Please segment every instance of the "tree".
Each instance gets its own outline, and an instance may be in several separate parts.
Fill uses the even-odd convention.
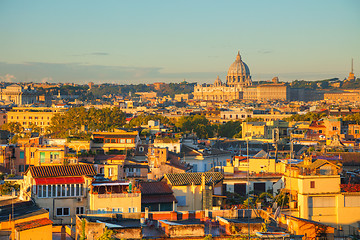
[[[156,121],[160,121],[161,124],[166,125],[172,125],[172,123],[168,118],[161,115],[160,114],[150,115],[140,114],[142,115],[140,115],[136,117],[131,120],[128,126],[131,127],[141,127],[139,126],[148,124],[148,121],[152,120]]]
[[[49,127],[49,132],[58,137],[66,137],[76,135],[78,135],[80,130],[82,126],[88,126],[88,131],[110,131],[116,128],[122,127],[126,121],[126,117],[124,113],[118,108],[114,107],[110,108],[99,109],[91,108],[87,110],[83,107],[79,107],[75,108],[71,108],[66,112],[62,114],[57,114],[52,118],[51,123]]]
[[[360,113],[353,113],[355,114],[351,114],[343,117],[343,120],[346,121],[356,121],[357,124],[360,124]]]
[[[9,122],[11,123],[7,123],[3,125],[2,124],[2,129],[4,130],[8,130],[10,132],[15,134],[19,134],[19,133],[23,132],[23,128],[20,123],[16,122]]]
[[[183,116],[176,122],[175,126],[181,129],[181,131],[191,133],[195,133],[198,138],[206,138],[213,137],[216,129],[217,129],[217,125],[211,125],[211,123],[207,120],[205,116],[201,115],[194,115],[192,116]]]
[[[319,120],[327,115],[325,114],[327,113],[319,113],[309,112],[303,115],[295,114],[290,117],[284,120],[289,121],[315,121]]]
[[[5,182],[4,184],[0,185],[0,194],[3,195],[10,194],[13,190],[18,191],[20,190],[20,185],[11,183],[9,182]]]
[[[239,132],[241,137],[241,129],[242,131],[241,121],[230,121],[223,124],[220,124],[218,128],[218,135],[222,137],[225,137],[232,138],[236,136],[239,136]]]
[[[107,228],[105,228],[105,230],[103,234],[97,239],[100,240],[115,240],[114,236],[113,238],[114,232],[115,231],[110,230]]]

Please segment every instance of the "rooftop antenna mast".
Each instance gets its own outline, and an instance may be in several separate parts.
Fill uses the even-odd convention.
[[[351,66],[351,73],[353,73],[353,59],[352,57]]]

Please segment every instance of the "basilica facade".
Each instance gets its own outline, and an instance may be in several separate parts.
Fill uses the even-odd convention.
[[[289,88],[285,83],[279,83],[277,76],[268,84],[258,84],[253,86],[249,68],[242,60],[240,53],[238,53],[234,62],[230,65],[226,79],[226,83],[222,82],[218,76],[214,83],[215,84],[208,84],[198,85],[194,87],[194,93],[193,91],[194,100],[203,101],[229,101],[242,99],[247,100],[267,101],[270,100],[286,100],[290,99]]]
[[[235,60],[229,68],[225,83],[222,82],[218,76],[214,83],[215,84],[208,84],[198,85],[194,87],[194,100],[224,101],[230,101],[243,98],[243,94],[244,88],[252,85],[252,82],[249,67],[243,62],[241,58],[240,53],[238,53]]]

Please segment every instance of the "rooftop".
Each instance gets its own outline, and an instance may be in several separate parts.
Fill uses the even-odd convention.
[[[165,174],[165,178],[168,180],[171,185],[175,186],[192,185],[192,184],[197,185],[201,185],[202,179],[202,175],[206,176],[205,177],[205,184],[215,184],[221,181],[224,177],[222,173],[218,172],[206,172],[204,173],[173,173]]]
[[[96,172],[93,166],[94,165],[84,164],[80,164],[78,165],[66,165],[68,166],[61,165],[39,166],[33,166],[29,167],[27,171],[23,174],[25,175],[30,171],[31,175],[35,178],[48,177],[71,176],[80,176],[89,175],[91,176],[96,175]]]
[[[18,231],[22,231],[27,230],[44,226],[48,225],[52,225],[53,222],[50,219],[46,218],[40,218],[42,219],[38,219],[30,221],[19,223],[15,225],[15,229]]]

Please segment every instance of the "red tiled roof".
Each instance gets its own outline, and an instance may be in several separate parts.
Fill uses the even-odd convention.
[[[93,166],[94,165],[86,164],[81,164],[77,165],[66,165],[68,166],[61,165],[39,166],[33,166],[29,167],[27,171],[23,174],[27,174],[28,170],[30,172],[34,178],[45,177],[49,177],[70,176],[80,176],[89,175],[91,176],[96,175],[96,172]]]
[[[140,188],[142,195],[153,195],[168,194],[172,194],[173,192],[169,186],[166,182],[140,182]]]
[[[50,219],[46,218],[42,218],[40,219],[34,220],[20,223],[16,224],[15,225],[15,229],[18,231],[22,231],[26,230],[40,227],[48,225],[52,225],[53,223]]]
[[[141,198],[141,202],[142,204],[159,203],[172,203],[173,201],[177,202],[177,201],[173,194],[169,194],[167,195],[149,195],[143,196],[143,194]]]

